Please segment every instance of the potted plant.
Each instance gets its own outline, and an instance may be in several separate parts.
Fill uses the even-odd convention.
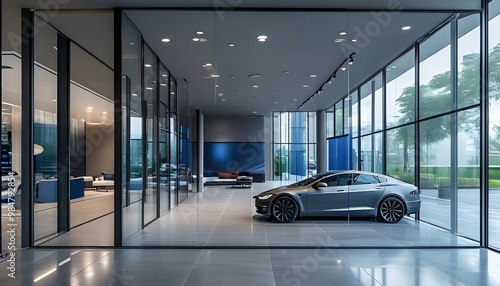
[[[447,199],[451,199],[451,190],[450,179],[448,178],[441,178],[443,179],[439,179],[438,188],[438,198]]]

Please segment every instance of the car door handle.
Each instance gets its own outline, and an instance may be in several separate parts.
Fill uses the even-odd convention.
[[[346,190],[337,190],[337,192],[344,192]]]
[[[383,189],[381,187],[378,187],[374,188],[378,190],[379,189]]]

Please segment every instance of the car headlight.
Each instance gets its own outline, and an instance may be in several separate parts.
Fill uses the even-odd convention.
[[[266,200],[273,196],[273,194],[265,194],[257,197],[261,200]]]

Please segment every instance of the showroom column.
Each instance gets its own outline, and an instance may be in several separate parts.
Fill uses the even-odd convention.
[[[197,124],[197,151],[198,156],[197,161],[197,186],[198,192],[202,192],[204,190],[203,187],[203,183],[204,161],[204,117],[200,110],[196,110]]]
[[[323,172],[328,170],[328,151],[327,146],[326,129],[326,110],[318,110],[316,115],[317,121],[316,127],[317,129],[316,135],[317,147],[317,156],[316,154],[317,162],[317,173]]]

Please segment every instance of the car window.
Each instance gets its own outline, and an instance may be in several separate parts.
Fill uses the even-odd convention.
[[[339,177],[340,177],[339,175],[335,175],[326,178],[320,181],[327,184],[327,186],[338,186]]]
[[[379,179],[380,183],[384,183],[388,181],[386,178],[382,177],[378,177],[378,181]]]
[[[342,186],[351,185],[351,174],[340,174],[339,177],[338,186]]]
[[[371,175],[361,174],[356,174],[354,180],[354,185],[373,184],[378,184],[379,182],[377,178]]]

